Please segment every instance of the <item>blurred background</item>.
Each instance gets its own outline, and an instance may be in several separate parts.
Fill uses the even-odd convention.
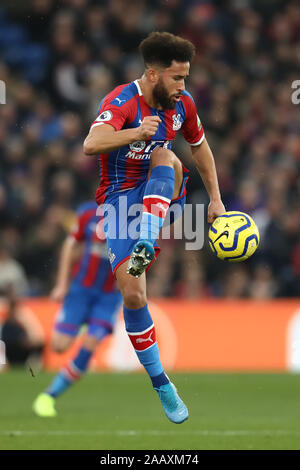
[[[227,210],[241,210],[253,216],[260,230],[261,242],[259,250],[248,262],[230,266],[213,257],[206,242],[202,251],[184,251],[184,240],[162,241],[162,253],[150,273],[148,293],[151,297],[192,298],[248,298],[263,299],[298,296],[300,292],[300,148],[299,134],[300,120],[299,106],[291,104],[292,82],[298,78],[300,59],[300,4],[295,1],[273,0],[233,0],[229,1],[161,0],[31,0],[27,2],[2,0],[0,10],[0,79],[6,83],[6,105],[0,105],[0,290],[9,282],[22,296],[46,296],[54,282],[59,247],[73,219],[74,210],[82,202],[93,197],[97,183],[98,167],[97,158],[83,155],[82,143],[96,114],[101,99],[116,86],[141,76],[143,69],[137,50],[138,43],[152,30],[165,30],[185,37],[195,44],[197,53],[187,85],[196,102],[206,135],[215,157],[222,196]],[[179,136],[174,150],[190,171],[187,202],[207,204],[207,196],[200,178],[192,164],[188,145]],[[2,274],[10,272],[9,280]]]
[[[47,295],[54,282],[59,248],[79,203],[93,197],[97,183],[98,165],[97,158],[83,155],[82,143],[96,114],[101,99],[116,86],[141,76],[143,69],[137,50],[138,43],[152,30],[166,30],[191,40],[198,49],[187,85],[196,102],[206,135],[215,157],[222,196],[227,210],[241,210],[253,216],[260,229],[261,243],[258,251],[249,262],[230,266],[214,258],[209,251],[207,239],[203,251],[184,251],[184,241],[162,241],[162,253],[149,275],[149,295],[154,297],[199,298],[213,297],[232,298],[251,298],[296,297],[300,291],[300,145],[299,136],[300,118],[299,107],[291,102],[291,84],[297,78],[300,62],[300,7],[297,1],[265,0],[200,1],[188,0],[94,0],[32,0],[26,1],[1,1],[0,16],[0,79],[6,83],[6,104],[0,106],[0,271],[11,269],[10,284],[14,282],[19,293],[28,296]],[[174,150],[190,171],[187,202],[207,204],[207,196],[199,176],[191,163],[189,146],[179,136]],[[4,287],[6,276],[0,275],[0,288]]]

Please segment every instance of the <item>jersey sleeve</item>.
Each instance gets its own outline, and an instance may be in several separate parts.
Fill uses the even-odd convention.
[[[98,116],[94,122],[92,123],[91,128],[105,124],[109,124],[113,126],[114,127],[116,131],[121,130],[126,120],[126,116],[121,109],[112,105],[108,105],[103,107],[106,109],[101,110]]]
[[[122,105],[118,105],[117,98],[113,97],[113,98],[106,97],[101,103],[99,109],[98,115],[95,121],[91,124],[91,128],[101,125],[105,124],[109,124],[113,126],[116,131],[120,130],[124,127],[127,122],[131,122],[133,120],[132,116],[133,116],[132,100],[127,101],[125,100],[119,100]],[[121,102],[124,101],[124,103]]]
[[[76,219],[72,227],[69,235],[74,238],[75,238],[75,240],[79,242],[84,240],[85,219],[84,214],[85,213],[80,214],[81,213],[77,214]]]
[[[190,94],[186,94],[183,99],[183,103],[185,108],[185,119],[181,128],[182,133],[185,139],[191,146],[195,146],[200,145],[203,141],[205,137],[204,130],[201,122],[197,112],[196,106]]]
[[[90,205],[90,202],[82,204],[78,207],[74,216],[74,221],[70,231],[69,235],[74,238],[79,242],[84,240],[86,236],[85,231],[86,227],[91,217],[96,213],[96,208]]]

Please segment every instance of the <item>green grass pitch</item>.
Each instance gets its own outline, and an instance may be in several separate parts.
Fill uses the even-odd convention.
[[[89,374],[57,401],[58,418],[48,419],[36,417],[31,410],[32,401],[50,382],[52,375],[42,371],[33,378],[28,370],[11,370],[0,375],[1,410],[0,415],[0,449],[91,449],[104,450],[161,449],[166,450],[179,449],[183,450],[222,449],[300,449],[300,375],[286,374],[170,374],[190,412],[190,420],[180,425],[171,424],[164,415],[157,394],[153,391],[148,377],[142,373],[122,374],[113,373]]]

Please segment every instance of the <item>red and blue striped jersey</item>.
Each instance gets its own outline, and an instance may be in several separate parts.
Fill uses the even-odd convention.
[[[107,252],[106,241],[103,235],[100,239],[98,235],[101,230],[100,217],[96,215],[98,204],[92,200],[81,205],[77,211],[77,221],[70,233],[78,242],[84,242],[84,250],[83,255],[77,267],[73,280],[73,285],[75,284],[96,290],[100,293],[107,293],[117,290],[116,280],[112,272]]]
[[[173,141],[179,129],[188,143],[193,146],[200,145],[204,138],[204,131],[197,113],[196,106],[191,95],[185,91],[180,100],[172,110],[159,110],[151,107],[146,103],[137,80],[117,87],[102,100],[96,120],[92,124],[90,128],[108,123],[117,130],[139,127],[144,117],[158,115],[161,120],[156,134],[146,141],[137,141],[106,154],[99,155],[100,167],[100,184],[96,194],[96,202],[101,205],[105,200],[106,196],[112,193],[136,187],[146,179],[149,169],[151,152],[158,146],[171,149]]]

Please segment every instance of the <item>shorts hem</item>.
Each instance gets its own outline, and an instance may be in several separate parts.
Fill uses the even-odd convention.
[[[153,259],[149,265],[146,269],[146,273],[148,271],[159,255],[161,250],[158,246],[154,246],[155,254],[154,258]],[[116,270],[127,260],[131,257],[130,256],[129,254],[128,256],[124,258],[120,261],[119,262],[115,267],[116,268],[112,268],[113,274],[115,274]]]
[[[76,332],[74,329],[72,330],[68,327],[61,325],[57,324],[54,329],[59,332],[73,337],[77,336],[79,329],[80,328],[76,326]]]
[[[119,261],[115,267],[115,268],[112,269],[114,275],[115,273],[115,272],[124,262],[130,258],[130,255],[128,255],[128,256],[124,258],[120,261]]]

